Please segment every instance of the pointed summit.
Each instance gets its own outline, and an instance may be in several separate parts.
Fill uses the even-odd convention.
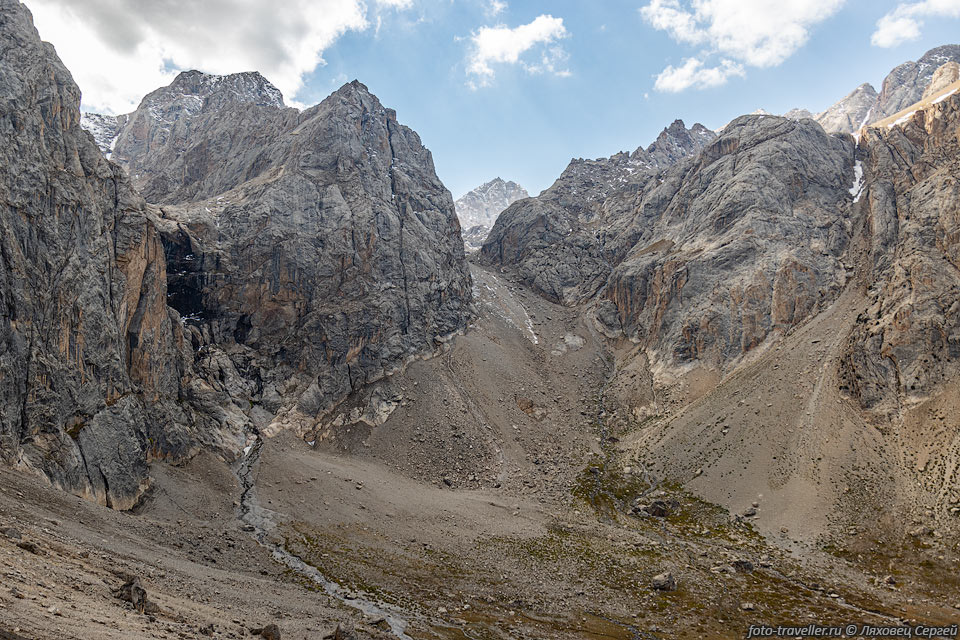
[[[260,106],[281,108],[285,106],[282,93],[258,71],[243,72],[226,75],[214,75],[195,70],[180,72],[171,84],[147,95],[141,104],[141,108],[145,105],[161,106],[180,101],[203,103],[207,101],[217,104],[227,102],[251,103]]]
[[[464,195],[455,202],[456,211],[462,227],[465,243],[468,249],[476,249],[480,246],[501,213],[515,201],[529,197],[528,191],[513,181],[504,181],[501,177],[496,177]]]

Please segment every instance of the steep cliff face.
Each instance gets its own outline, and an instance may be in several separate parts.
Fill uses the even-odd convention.
[[[501,214],[481,250],[481,259],[488,263],[514,267],[529,285],[549,299],[566,304],[574,304],[590,298],[602,287],[610,272],[611,260],[604,250],[606,228],[621,218],[623,208],[654,179],[658,171],[686,156],[695,153],[716,139],[716,135],[698,123],[688,130],[679,119],[662,132],[647,149],[639,148],[631,154],[623,152],[608,158],[594,160],[574,159],[553,185],[539,196],[517,202]]]
[[[150,122],[152,146],[135,147],[123,143],[130,130],[123,130],[114,155],[130,167],[153,167],[143,185],[162,204],[160,221],[170,276],[170,303],[184,315],[208,379],[227,378],[228,394],[253,406],[247,413],[261,428],[292,426],[304,434],[321,427],[326,413],[351,393],[443,345],[448,336],[464,328],[471,311],[471,286],[452,198],[436,176],[431,155],[415,132],[404,126],[358,81],[346,85],[320,104],[302,113],[252,99],[237,100],[231,84],[190,73],[147,98],[138,113],[156,110],[173,115],[171,131],[190,131],[190,136],[162,139],[163,126]],[[196,113],[177,111],[187,86],[214,87]],[[136,127],[140,116],[133,114],[129,127]],[[241,96],[261,95],[263,91],[249,91]],[[171,157],[165,165],[155,158]]]
[[[146,462],[150,457],[183,457],[194,447],[193,416],[180,404],[183,336],[177,317],[166,306],[166,274],[162,243],[143,203],[118,167],[105,160],[90,136],[80,128],[80,92],[50,45],[41,42],[25,6],[8,0],[0,3],[0,37],[7,45],[0,52],[0,256],[0,395],[0,451],[8,462],[46,475],[55,484],[115,507],[129,507],[147,485]]]
[[[857,204],[869,225],[871,237],[868,293],[873,304],[859,316],[848,346],[844,366],[844,387],[866,408],[895,415],[908,406],[933,394],[960,372],[960,218],[957,204],[960,200],[960,98],[954,93],[924,108],[900,125],[870,128],[864,133],[858,153],[866,178],[864,193]]]

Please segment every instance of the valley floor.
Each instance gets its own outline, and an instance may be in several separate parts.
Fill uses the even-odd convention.
[[[840,548],[809,532],[795,536],[777,533],[785,511],[770,512],[777,523],[760,525],[755,516],[735,516],[632,461],[638,437],[611,432],[605,398],[617,361],[582,312],[549,304],[496,272],[473,268],[479,315],[474,326],[441,356],[416,363],[370,391],[393,400],[389,419],[379,427],[348,419],[310,445],[286,433],[267,439],[244,464],[230,464],[204,453],[183,467],[153,465],[154,487],[134,512],[114,512],[52,489],[35,478],[9,470],[0,470],[0,571],[0,638],[240,638],[275,623],[285,639],[333,637],[339,623],[342,637],[440,639],[743,638],[750,624],[953,623],[960,617],[960,586],[955,546],[923,539],[903,548],[880,543],[872,530]],[[139,576],[156,608],[140,614],[113,593],[132,575]],[[677,582],[675,590],[654,589],[654,577],[668,571]],[[733,495],[727,507],[750,510],[749,497]],[[810,367],[811,363],[777,358],[777,367]],[[706,419],[702,401],[683,415]],[[690,484],[702,495],[714,496],[719,488]],[[253,480],[253,489],[244,496],[242,479]]]

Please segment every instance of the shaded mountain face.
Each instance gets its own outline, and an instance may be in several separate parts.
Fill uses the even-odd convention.
[[[99,139],[133,175],[103,157],[92,135],[81,129],[80,92],[50,46],[41,43],[26,8],[18,2],[1,2],[0,36],[11,45],[0,53],[4,118],[0,187],[3,193],[0,277],[0,378],[4,378],[0,449],[6,461],[42,474],[58,485],[120,509],[132,506],[148,485],[147,462],[155,458],[185,459],[203,448],[231,460],[263,429],[296,428],[301,434],[317,428],[332,407],[370,382],[445,347],[449,335],[463,329],[471,312],[471,285],[451,196],[436,177],[430,151],[359,83],[353,82],[304,113],[284,108],[279,93],[257,73],[220,77],[189,72],[145,98],[137,112],[116,120],[87,118],[101,128]],[[132,183],[140,185],[160,206],[145,203]]]
[[[500,213],[515,201],[529,197],[527,191],[517,183],[510,181],[505,181],[498,177],[468,192],[455,202],[457,214],[464,233],[465,247],[474,250],[479,249]]]
[[[827,136],[816,123],[769,116],[742,116],[725,127],[721,136],[701,148],[691,144],[686,159],[678,154],[638,167],[633,157],[605,162],[600,178],[595,164],[591,175],[573,163],[553,187],[540,197],[511,207],[502,215],[483,248],[483,257],[493,263],[514,268],[548,298],[572,304],[595,299],[599,325],[609,337],[624,336],[652,351],[661,365],[681,366],[696,359],[722,368],[764,341],[772,331],[784,331],[823,307],[846,282],[841,256],[850,239],[850,224],[846,217],[853,174],[853,141]]]
[[[415,132],[397,122],[395,111],[386,108],[358,81],[346,85],[318,105],[302,112],[283,107],[277,93],[257,74],[217,79],[192,72],[183,74],[170,86],[150,94],[120,133],[113,157],[135,172],[146,194],[161,203],[160,222],[170,273],[170,302],[186,319],[196,348],[207,354],[204,366],[211,370],[226,369],[235,397],[252,399],[251,417],[261,427],[294,425],[300,434],[322,429],[322,416],[349,394],[441,346],[449,335],[462,330],[470,313],[471,287],[452,198],[436,176],[432,157]],[[204,95],[202,103],[183,96]]]
[[[216,448],[223,436],[198,427],[204,423],[184,401],[190,360],[177,314],[168,309],[163,245],[145,205],[119,167],[106,161],[91,138],[80,126],[80,92],[50,45],[41,42],[26,8],[18,2],[1,2],[0,7],[0,39],[7,44],[0,52],[1,127],[0,158],[0,306],[3,310],[0,325],[0,453],[8,463],[46,475],[54,484],[114,507],[129,508],[147,485],[147,459],[158,457],[183,458],[202,441]]]

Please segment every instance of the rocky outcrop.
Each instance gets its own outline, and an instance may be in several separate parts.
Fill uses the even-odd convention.
[[[921,98],[921,102],[937,97],[941,92],[960,78],[960,64],[952,61],[944,64],[936,70]]]
[[[540,197],[514,205],[502,215],[482,251],[485,260],[514,268],[545,296],[570,304],[595,299],[598,322],[607,336],[624,336],[648,349],[657,364],[682,366],[695,360],[720,369],[762,343],[773,332],[787,330],[829,304],[847,280],[841,258],[850,238],[849,208],[853,178],[853,139],[829,136],[812,120],[795,121],[774,116],[744,116],[731,122],[717,139],[670,166],[671,157],[642,168],[626,155],[602,163],[572,164],[557,183]],[[627,178],[632,167],[638,177]]]
[[[844,388],[865,407],[882,413],[897,414],[901,409],[936,392],[944,382],[956,379],[960,369],[960,244],[957,183],[960,176],[960,141],[956,135],[960,124],[960,97],[955,93],[922,109],[899,125],[866,129],[858,153],[864,167],[865,187],[857,206],[867,221],[871,239],[867,280],[871,306],[858,317],[844,360]]]
[[[619,219],[624,206],[655,177],[658,171],[686,155],[695,153],[716,139],[716,135],[698,123],[688,130],[679,119],[665,129],[647,149],[639,148],[632,153],[621,152],[611,157],[594,160],[574,159],[552,186],[537,197],[519,201],[502,213],[481,250],[481,259],[487,263],[514,266],[526,283],[549,299],[566,304],[574,304],[590,298],[604,285],[612,264],[604,249],[606,226]]]
[[[41,42],[26,8],[18,2],[0,1],[0,37],[7,45],[0,52],[0,221],[0,381],[0,452],[8,463],[43,474],[55,484],[114,507],[130,507],[147,485],[147,460],[158,457],[183,458],[205,437],[212,445],[219,435],[205,433],[185,401],[184,377],[190,359],[181,358],[185,345],[177,314],[166,307],[166,273],[162,243],[144,203],[118,167],[105,160],[91,137],[80,127],[80,92],[50,45]]]
[[[869,122],[873,122],[877,104],[878,94],[872,85],[864,83],[841,100],[833,105],[825,111],[815,116],[815,120],[829,133],[853,133]]]

